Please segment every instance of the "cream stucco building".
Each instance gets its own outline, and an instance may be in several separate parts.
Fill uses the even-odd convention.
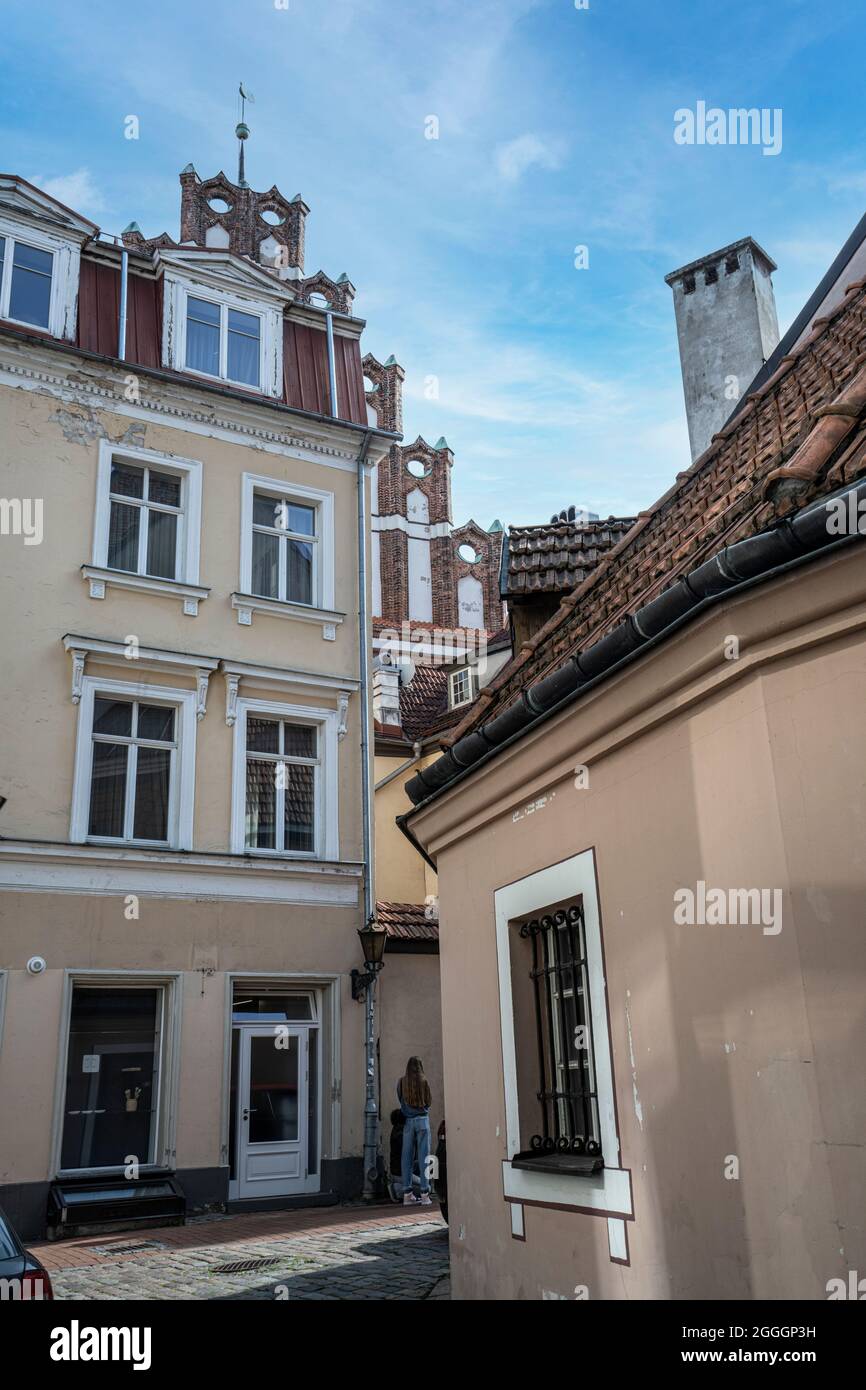
[[[132,1220],[235,1201],[326,1200],[361,1190],[364,1095],[364,1008],[350,997],[365,891],[362,764],[365,740],[359,617],[359,485],[369,508],[369,472],[394,438],[368,422],[351,282],[303,274],[305,204],[183,171],[181,240],[145,239],[133,225],[119,243],[101,237],[94,225],[17,178],[0,179],[0,377],[3,743],[0,834],[0,1199],[25,1238],[104,1218]]]

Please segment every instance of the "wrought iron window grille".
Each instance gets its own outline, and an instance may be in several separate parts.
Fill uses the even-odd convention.
[[[533,987],[538,1061],[538,1098],[541,1124],[540,1131],[532,1135],[529,1148],[515,1155],[511,1165],[516,1168],[587,1175],[604,1168],[600,1137],[596,1075],[592,1040],[584,915],[582,904],[578,902],[518,925],[519,935],[531,943],[532,963],[529,974]]]

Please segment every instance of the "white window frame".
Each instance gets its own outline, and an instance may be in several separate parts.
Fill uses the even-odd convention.
[[[74,338],[76,329],[76,311],[80,266],[80,246],[59,236],[5,216],[0,219],[0,235],[6,242],[2,280],[0,284],[0,318],[39,333],[45,333],[58,338]],[[52,255],[51,291],[49,305],[49,321],[47,326],[9,317],[9,307],[15,242],[20,242]]]
[[[278,397],[282,395],[282,307],[232,289],[214,285],[205,280],[197,282],[167,269],[165,279],[163,350],[165,365],[183,374],[209,381],[220,381],[232,388],[254,394]],[[204,300],[220,307],[220,374],[214,375],[186,366],[188,297]],[[227,321],[229,308],[260,319],[259,386],[233,380],[227,376]]]
[[[505,1102],[507,1158],[502,1163],[503,1191],[506,1200],[589,1211],[612,1220],[629,1219],[634,1215],[630,1171],[621,1167],[607,1003],[607,996],[594,851],[590,849],[496,890],[494,896],[500,1005],[500,1021]],[[592,1175],[561,1175],[513,1168],[510,1160],[521,1151],[511,952],[515,921],[544,914],[553,905],[580,896],[583,904],[589,987],[588,1008],[595,1063],[600,1136],[605,1169]],[[530,985],[522,976],[515,983],[520,990]]]
[[[339,857],[338,755],[338,711],[275,701],[238,697],[234,731],[232,788],[231,853],[275,859],[338,861]],[[314,851],[283,851],[247,847],[245,834],[246,796],[247,714],[317,725],[319,767],[315,785]]]
[[[449,708],[454,709],[469,705],[477,696],[479,688],[479,681],[477,669],[471,666],[462,666],[451,672],[448,678]],[[468,694],[463,698],[459,699],[455,698],[455,692],[464,675],[468,680]]]
[[[51,1172],[61,1179],[83,1174],[123,1172],[123,1165],[85,1169],[61,1169],[61,1160],[72,1001],[74,986],[125,989],[137,988],[162,990],[162,997],[156,1128],[153,1137],[153,1160],[141,1165],[141,1172],[174,1170],[177,1106],[180,1066],[180,1033],[182,1002],[181,973],[173,971],[162,973],[146,971],[85,970],[67,969],[64,973],[64,988],[52,1127]]]
[[[193,846],[195,771],[196,713],[197,697],[194,691],[139,682],[128,682],[85,675],[82,679],[77,732],[70,829],[70,842],[78,844],[149,848],[159,850],[191,850]],[[147,702],[170,703],[176,707],[176,749],[173,764],[169,799],[168,842],[153,842],[89,836],[90,793],[91,789],[94,702],[97,696],[112,695]]]
[[[139,579],[145,586],[150,583],[198,585],[200,560],[202,465],[200,461],[138,448],[125,448],[102,439],[100,443],[97,476],[97,491],[92,556],[92,564],[109,575],[116,574],[131,582]],[[112,570],[107,566],[111,507],[111,473],[114,460],[176,475],[181,481],[181,500],[177,542],[177,573],[172,581],[141,571]],[[142,526],[139,541],[139,560],[145,543]]]
[[[247,473],[242,474],[240,565],[239,585],[242,594],[251,596],[263,603],[283,605],[287,608],[318,610],[333,610],[335,591],[334,493],[298,484],[288,480]],[[252,595],[253,501],[255,493],[261,493],[316,509],[312,602],[308,605],[291,600]]]
[[[262,391],[264,363],[264,314],[249,308],[241,310],[235,304],[230,304],[223,298],[207,292],[196,294],[189,290],[185,298],[184,321],[184,370],[196,375],[213,376],[189,365],[186,352],[190,306],[190,299],[196,299],[216,307],[219,311],[218,333],[219,337],[219,366],[218,379],[250,391]],[[259,327],[258,381],[254,382],[247,382],[231,377],[228,370],[228,340],[229,330],[228,315],[231,308],[257,320]]]

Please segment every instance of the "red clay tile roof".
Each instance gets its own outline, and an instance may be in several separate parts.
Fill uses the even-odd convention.
[[[569,592],[582,583],[603,557],[634,525],[635,518],[612,518],[586,522],[557,522],[534,526],[510,527],[508,535],[508,557],[505,592],[509,597],[516,598],[542,593],[549,594]]]
[[[831,314],[815,321],[811,335],[794,354],[784,357],[771,377],[749,397],[741,410],[714,438],[710,446],[606,554],[586,579],[562,602],[556,613],[493,679],[446,741],[451,744],[507,707],[523,688],[557,667],[566,657],[595,643],[635,611],[724,546],[756,534],[785,515],[866,472],[866,445],[854,425],[862,411],[859,375],[866,364],[866,279],[848,286],[844,300]],[[809,438],[810,444],[798,457],[794,476],[779,474]],[[811,437],[820,435],[837,446],[831,450],[812,447]],[[851,400],[836,400],[854,382]],[[847,445],[841,458],[833,460],[843,438]],[[820,462],[810,471],[812,454]]]
[[[378,901],[376,905],[376,915],[379,923],[385,927],[388,937],[403,940],[416,940],[439,941],[438,921],[427,920],[425,904],[397,903]]]
[[[400,685],[400,709],[404,734],[410,742],[425,737],[433,724],[448,712],[448,680],[449,668],[421,665],[415,666],[415,674],[409,685]]]

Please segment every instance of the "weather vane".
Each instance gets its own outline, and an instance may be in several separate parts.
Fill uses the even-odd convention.
[[[239,141],[238,172],[238,182],[240,187],[246,187],[244,160],[244,141],[249,137],[250,131],[244,120],[245,112],[245,106],[247,102],[254,103],[254,95],[250,92],[246,91],[242,81],[239,85],[240,107],[240,119],[236,127],[236,135]]]

